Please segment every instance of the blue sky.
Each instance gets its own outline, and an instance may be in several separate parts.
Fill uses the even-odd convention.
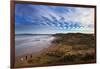
[[[15,7],[15,33],[18,34],[25,33],[40,34],[48,34],[63,33],[74,33],[72,32],[77,33],[77,32],[80,33],[94,33],[94,8],[85,8],[75,7],[59,6],[52,6],[40,5],[24,4],[16,4]]]

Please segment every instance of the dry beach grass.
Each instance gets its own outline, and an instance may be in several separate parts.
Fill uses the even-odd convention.
[[[56,37],[56,39],[52,42],[52,46],[49,47],[45,49],[40,52],[37,53],[37,55],[32,54],[22,56],[25,58],[21,59],[21,58],[16,59],[21,61],[16,61],[15,66],[16,67],[28,66],[32,65],[36,66],[35,65],[52,64],[50,65],[55,64],[71,64],[76,63],[74,64],[81,63],[89,63],[89,62],[91,63],[96,61],[95,46],[95,38],[93,34],[88,34],[75,33],[71,33],[67,34],[56,34],[52,36]]]

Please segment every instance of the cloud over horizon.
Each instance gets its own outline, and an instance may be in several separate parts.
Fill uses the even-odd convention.
[[[52,6],[40,5],[24,4],[16,4],[15,7],[15,33],[26,33],[41,34],[46,34],[61,33],[75,32],[84,33],[94,33],[94,8],[90,8],[76,7],[59,6]]]

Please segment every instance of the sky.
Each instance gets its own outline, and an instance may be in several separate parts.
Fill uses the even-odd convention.
[[[61,6],[54,6],[44,5],[40,5],[24,4],[15,4],[15,33],[18,34],[28,33],[31,34],[47,34],[64,33],[94,33],[94,8],[77,7]]]

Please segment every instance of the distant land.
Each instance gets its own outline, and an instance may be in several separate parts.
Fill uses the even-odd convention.
[[[39,34],[27,33],[22,33],[20,34],[14,34],[17,35],[57,35],[70,34],[95,34],[93,33],[61,33],[49,34]]]

